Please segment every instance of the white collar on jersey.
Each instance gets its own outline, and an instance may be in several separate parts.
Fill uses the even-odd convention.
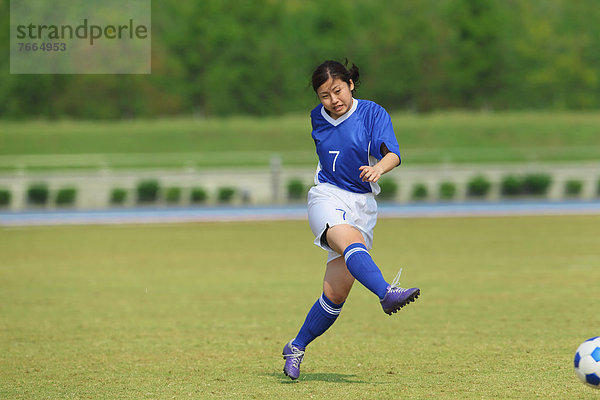
[[[353,102],[352,105],[348,111],[337,119],[333,119],[326,111],[324,106],[321,109],[321,114],[324,118],[327,121],[334,126],[337,126],[343,122],[351,116],[357,108],[358,103],[357,99],[352,98]]]

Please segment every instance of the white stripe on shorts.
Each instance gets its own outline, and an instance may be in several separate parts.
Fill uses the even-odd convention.
[[[341,311],[341,308],[337,309],[334,308],[328,305],[323,298],[323,293],[319,299],[319,302],[322,308],[328,313],[332,315],[339,315]]]
[[[364,251],[368,254],[370,253],[365,249],[361,247],[356,247],[347,252],[344,256],[345,258],[345,262],[347,262],[348,258],[353,254],[360,251]]]

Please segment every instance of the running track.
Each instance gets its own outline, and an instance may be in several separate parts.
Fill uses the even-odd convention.
[[[36,226],[59,225],[116,224],[168,223],[193,222],[240,221],[307,220],[306,205],[278,206],[250,206],[175,208],[132,208],[101,210],[47,210],[10,212],[0,210],[0,226]],[[385,218],[461,217],[490,216],[553,215],[581,215],[600,214],[600,200],[592,201],[534,201],[488,202],[414,204],[379,204],[379,216]]]

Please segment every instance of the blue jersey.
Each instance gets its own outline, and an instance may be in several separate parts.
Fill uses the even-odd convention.
[[[315,184],[322,183],[329,183],[348,191],[358,193],[371,193],[378,194],[380,190],[376,183],[362,182],[359,167],[366,165],[373,165],[382,158],[381,149],[383,144],[400,158],[399,146],[393,128],[390,117],[384,108],[371,101],[353,99],[353,103],[349,111],[337,119],[330,118],[321,104],[311,111],[312,133],[319,159],[319,164],[315,177]]]

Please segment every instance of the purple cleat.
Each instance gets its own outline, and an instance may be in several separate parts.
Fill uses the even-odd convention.
[[[284,374],[294,380],[298,379],[300,372],[300,365],[303,359],[304,355],[304,351],[297,347],[292,344],[293,339],[284,346],[283,351],[283,357],[286,361],[283,370]]]
[[[401,268],[398,274],[390,286],[388,286],[385,296],[380,302],[385,313],[391,315],[399,310],[406,305],[416,300],[420,294],[420,288],[413,288],[407,289],[399,287],[399,280],[402,270]]]

